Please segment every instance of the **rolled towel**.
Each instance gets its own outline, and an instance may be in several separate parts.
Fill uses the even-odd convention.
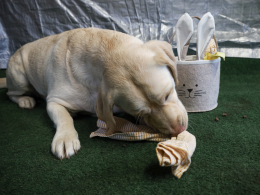
[[[144,140],[151,141],[155,141],[159,142],[157,146],[156,151],[160,166],[172,166],[172,172],[175,177],[180,178],[185,171],[189,168],[191,161],[191,157],[196,147],[196,140],[195,136],[190,133],[186,131],[183,132],[176,137],[170,137],[166,135],[162,134],[155,130],[145,125],[136,125],[122,118],[114,117],[117,125],[115,133],[111,135],[106,135],[106,123],[98,118],[97,125],[99,129],[91,133],[90,138],[97,137],[95,136],[104,137],[120,140],[129,141],[139,141]]]
[[[191,163],[191,158],[195,150],[196,146],[196,137],[187,131],[185,131],[181,133],[176,137],[172,137],[171,140],[166,140],[168,141],[158,143],[157,148],[156,146],[156,151],[160,166],[172,166],[172,172],[175,177],[180,178],[184,172],[188,169]]]

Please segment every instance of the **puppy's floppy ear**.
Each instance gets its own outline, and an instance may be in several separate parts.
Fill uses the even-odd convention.
[[[100,85],[96,102],[96,113],[99,119],[100,119],[106,123],[107,128],[106,135],[110,135],[113,134],[116,128],[116,123],[113,116],[113,108],[114,102],[112,96],[112,94],[108,92],[107,94],[105,87],[103,80],[102,80]]]
[[[150,41],[146,43],[148,46],[156,52],[154,59],[158,65],[167,65],[174,79],[176,85],[178,85],[179,84],[177,70],[177,64],[172,48],[170,44],[164,41]]]

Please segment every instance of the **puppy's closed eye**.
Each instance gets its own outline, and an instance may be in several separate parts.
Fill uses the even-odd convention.
[[[167,101],[172,92],[172,88],[167,94],[165,97],[165,103]]]
[[[167,101],[170,94],[168,94],[167,96],[166,94],[165,101]]]

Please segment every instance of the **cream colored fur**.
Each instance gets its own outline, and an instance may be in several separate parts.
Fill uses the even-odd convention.
[[[186,129],[188,124],[187,112],[178,98],[174,85],[178,82],[175,57],[169,44],[161,41],[152,41],[145,43],[134,37],[114,31],[92,28],[71,30],[57,35],[49,36],[27,44],[20,48],[9,60],[7,72],[7,80],[8,94],[11,100],[18,103],[20,107],[30,109],[36,105],[32,94],[36,92],[46,99],[48,114],[55,124],[56,132],[51,146],[53,154],[60,158],[68,158],[80,149],[80,144],[77,132],[74,127],[72,118],[69,112],[85,111],[93,115],[97,114],[99,118],[107,123],[108,129],[107,134],[113,133],[116,125],[112,112],[124,111],[136,117],[143,117],[147,124],[165,134],[176,135]]]

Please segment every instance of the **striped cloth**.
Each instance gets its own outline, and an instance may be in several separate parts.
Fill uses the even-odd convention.
[[[195,136],[190,133],[185,131],[178,135],[178,138],[174,137],[170,138],[170,137],[160,133],[145,125],[136,125],[122,118],[114,117],[116,122],[116,130],[114,134],[108,136],[105,134],[106,130],[106,123],[98,118],[97,125],[99,129],[91,133],[90,138],[97,137],[95,136],[101,137],[105,137],[113,139],[128,141],[139,141],[143,140],[159,142],[156,148],[156,151],[160,166],[172,166],[172,172],[175,177],[180,178],[185,171],[189,168],[191,161],[191,157],[196,147],[196,140]]]

